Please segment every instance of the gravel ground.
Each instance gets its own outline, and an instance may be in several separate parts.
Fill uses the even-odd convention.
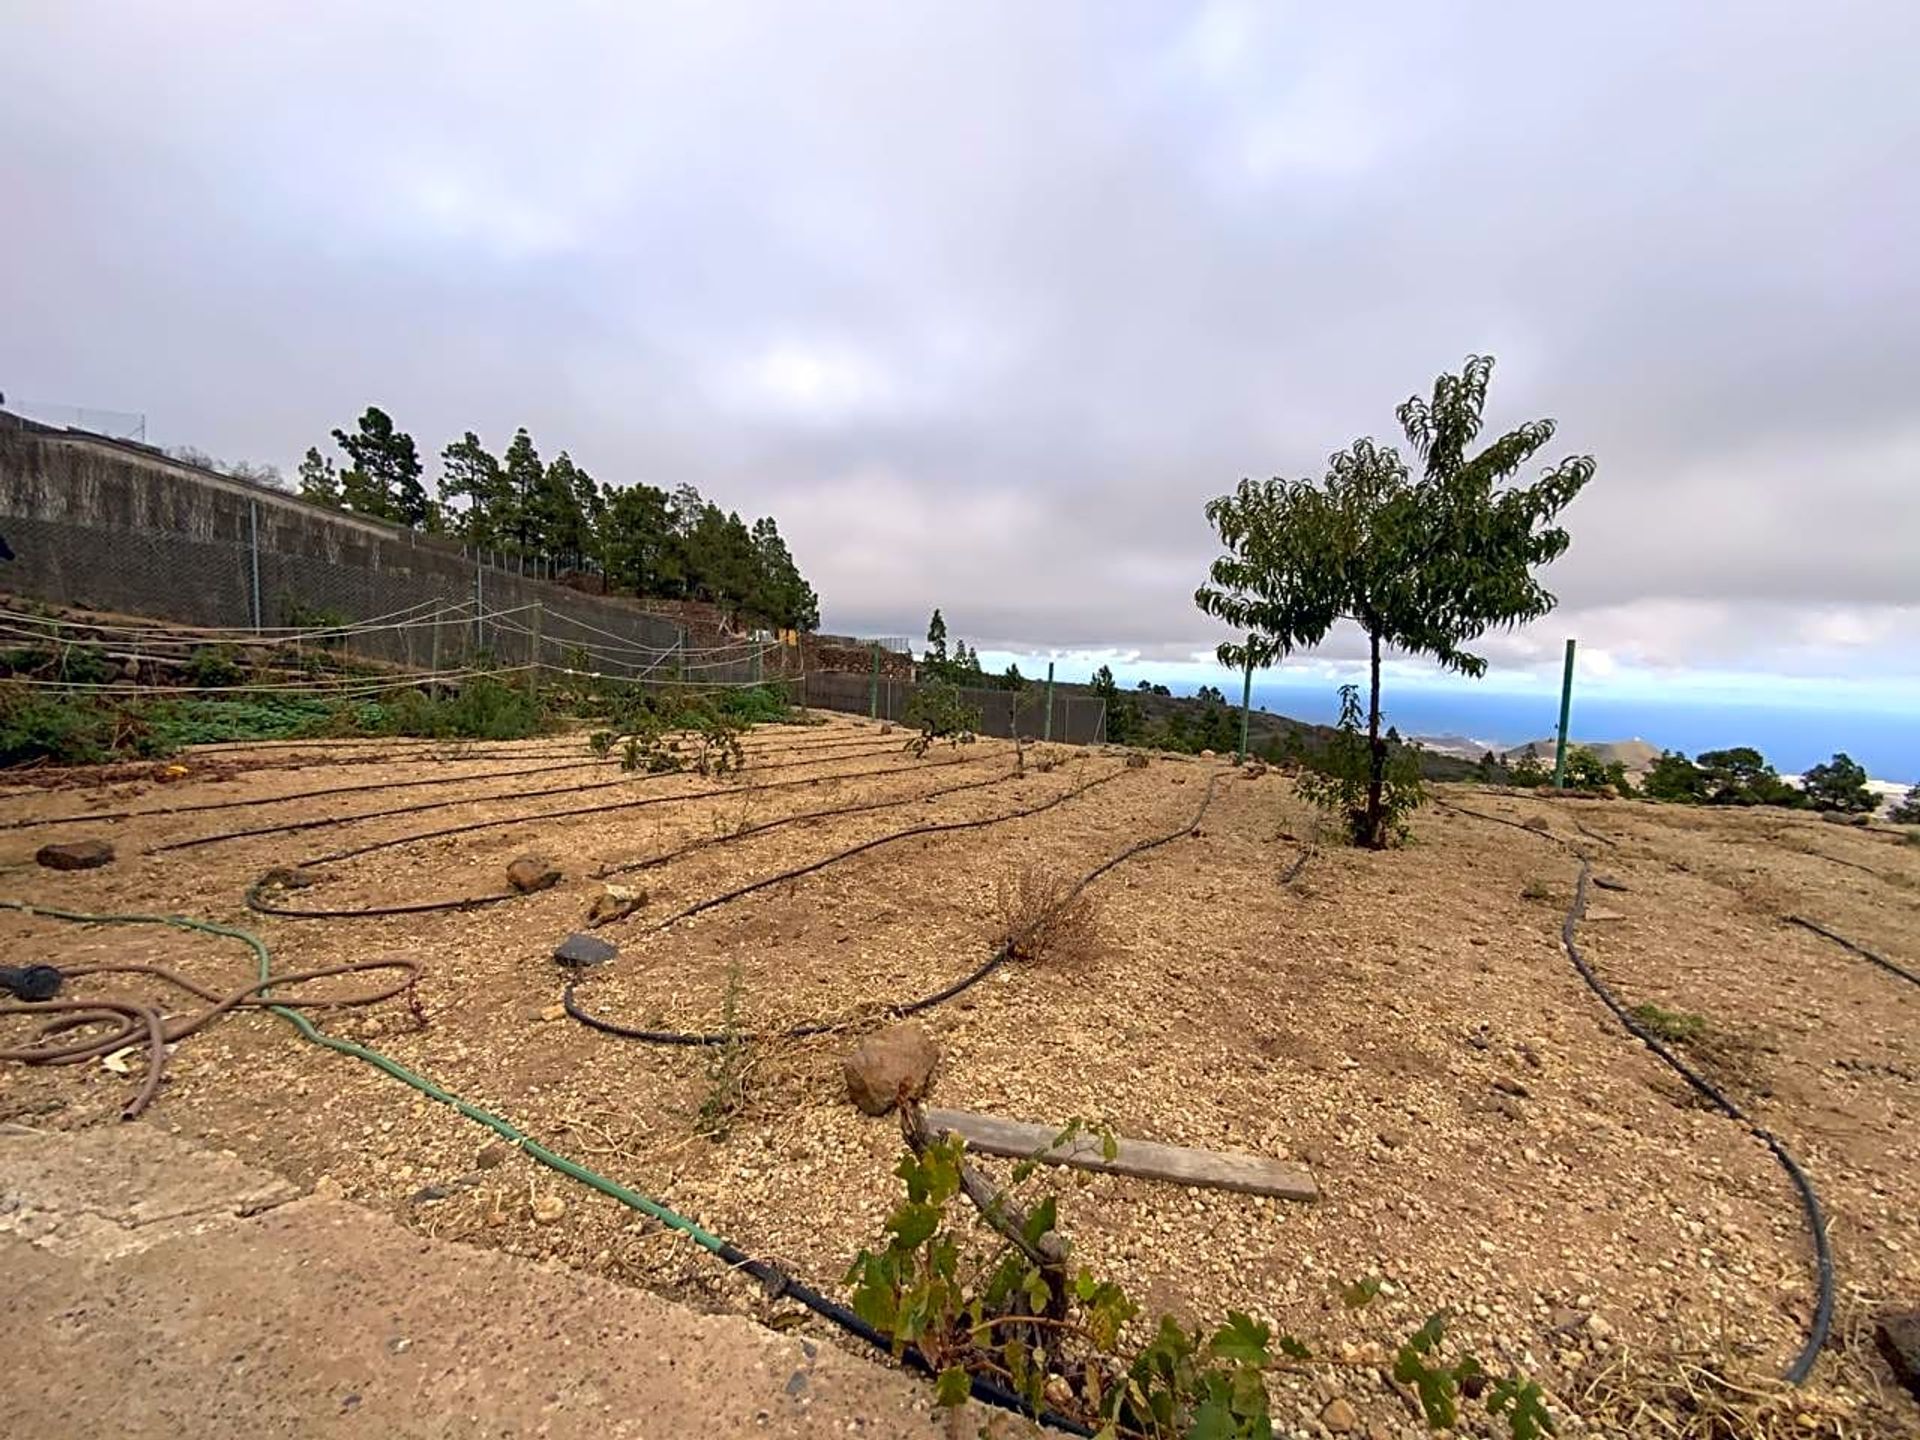
[[[1393,1437],[1421,1433],[1400,1393],[1371,1368],[1433,1309],[1454,1309],[1454,1336],[1493,1367],[1520,1367],[1548,1386],[1566,1433],[1708,1433],[1664,1387],[1674,1374],[1720,1373],[1761,1394],[1802,1344],[1814,1297],[1808,1238],[1790,1185],[1761,1144],[1692,1094],[1616,1023],[1573,973],[1557,941],[1577,866],[1541,836],[1437,807],[1421,812],[1410,847],[1387,855],[1321,848],[1289,885],[1313,822],[1284,777],[1171,758],[1130,770],[1118,755],[1051,746],[1057,766],[1016,776],[1012,746],[990,741],[913,760],[868,723],[839,717],[820,727],[755,731],[741,778],[622,777],[614,766],[0,833],[0,895],[86,910],[169,911],[251,926],[290,970],[398,952],[423,962],[424,1029],[400,1001],[328,1022],[831,1292],[895,1199],[898,1128],[849,1107],[838,1069],[851,1035],[885,1007],[949,984],[990,953],[998,887],[1025,868],[1072,880],[1135,840],[1187,826],[1216,774],[1216,797],[1193,833],[1118,867],[1096,884],[1097,940],[1073,959],[1013,964],[922,1018],[943,1049],[936,1102],[1053,1124],[1080,1115],[1128,1136],[1303,1160],[1326,1192],[1313,1206],[1074,1173],[1052,1177],[1079,1261],[1194,1324],[1239,1307],[1357,1364],[1277,1382],[1282,1428]],[[1445,798],[1588,846],[1622,890],[1595,893],[1581,947],[1621,998],[1703,1018],[1688,1053],[1801,1159],[1826,1203],[1841,1290],[1836,1337],[1807,1390],[1753,1405],[1737,1433],[1916,1434],[1920,1412],[1871,1353],[1870,1316],[1884,1304],[1920,1305],[1920,993],[1782,917],[1803,914],[1908,966],[1920,965],[1920,848],[1804,816],[1565,801],[1448,786]],[[179,1045],[151,1119],[436,1234],[540,1256],[786,1326],[798,1318],[653,1223],[487,1142],[487,1134],[358,1063],[299,1043],[271,1016],[237,1015]],[[0,799],[0,822],[489,772],[584,754],[583,743],[546,740],[455,749],[384,742],[220,750],[168,784],[128,775],[108,787],[23,786]],[[743,1110],[718,1142],[695,1134],[712,1057],[598,1034],[559,1015],[553,944],[584,921],[596,868],[717,841],[633,876],[649,904],[599,932],[623,953],[580,985],[581,1002],[623,1024],[701,1030],[722,1026],[730,988],[741,1029],[844,1021],[846,1033],[748,1047]],[[565,871],[561,886],[482,910],[333,922],[263,919],[240,899],[262,871],[371,841],[509,817],[512,823],[395,846],[332,866],[288,903],[345,908],[500,892],[508,860],[535,851]],[[179,933],[76,927],[0,913],[9,962],[154,959],[222,987],[251,979],[244,950]],[[52,1129],[111,1123],[137,1080],[93,1066],[0,1070],[0,1117]],[[660,930],[681,906],[910,825],[1008,816],[1098,781],[1043,813],[891,844]],[[432,810],[152,854],[175,839],[445,801]],[[39,843],[99,834],[121,855],[99,871],[52,873],[31,863]],[[644,798],[674,801],[544,822],[516,813]],[[881,801],[887,807],[739,835],[783,815]],[[1350,1311],[1338,1291],[1369,1274],[1386,1281],[1373,1305]],[[610,781],[608,789],[516,801],[522,790]]]

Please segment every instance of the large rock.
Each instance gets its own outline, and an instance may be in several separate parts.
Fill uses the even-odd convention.
[[[625,919],[648,902],[648,894],[645,889],[612,884],[607,884],[591,903],[587,921],[590,927]]]
[[[520,893],[529,893],[546,889],[558,883],[562,877],[562,871],[542,856],[524,855],[512,861],[507,870],[507,879],[514,890]]]
[[[36,861],[42,866],[58,870],[76,870],[96,868],[110,863],[115,857],[114,847],[109,841],[96,839],[50,843],[40,848],[36,854]]]
[[[915,1099],[924,1093],[939,1053],[929,1034],[917,1023],[903,1021],[866,1037],[844,1061],[844,1070],[850,1098],[857,1107],[871,1116],[885,1115],[903,1094]]]

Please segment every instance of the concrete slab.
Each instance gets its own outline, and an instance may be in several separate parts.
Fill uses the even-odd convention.
[[[31,1348],[0,1372],[0,1409],[12,1434],[123,1439],[162,1437],[356,1436],[725,1437],[739,1435],[936,1437],[977,1433],[984,1415],[937,1412],[926,1383],[809,1338],[777,1334],[740,1317],[705,1315],[593,1275],[410,1233],[385,1217],[336,1199],[289,1196],[285,1184],[142,1124],[62,1134],[0,1136],[0,1328]]]

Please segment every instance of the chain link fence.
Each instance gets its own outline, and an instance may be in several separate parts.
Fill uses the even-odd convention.
[[[999,738],[1048,739],[1069,744],[1095,744],[1105,740],[1105,702],[1097,697],[1050,693],[1044,682],[1035,682],[1018,691],[960,686],[961,703],[979,715],[979,734]],[[808,672],[796,684],[798,702],[810,707],[860,714],[904,725],[913,696],[922,686],[916,682],[840,672]]]

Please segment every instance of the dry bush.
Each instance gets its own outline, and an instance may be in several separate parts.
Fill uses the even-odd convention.
[[[1748,1377],[1727,1361],[1708,1356],[1650,1357],[1622,1353],[1591,1376],[1574,1406],[1591,1430],[1605,1435],[1671,1437],[1675,1440],[1851,1440],[1879,1432],[1862,1426],[1845,1405],[1770,1377]]]
[[[1097,905],[1088,892],[1074,892],[1074,881],[1027,864],[1004,873],[998,883],[994,941],[1008,947],[1013,958],[1029,961],[1076,963],[1090,959],[1101,949],[1100,918]]]

